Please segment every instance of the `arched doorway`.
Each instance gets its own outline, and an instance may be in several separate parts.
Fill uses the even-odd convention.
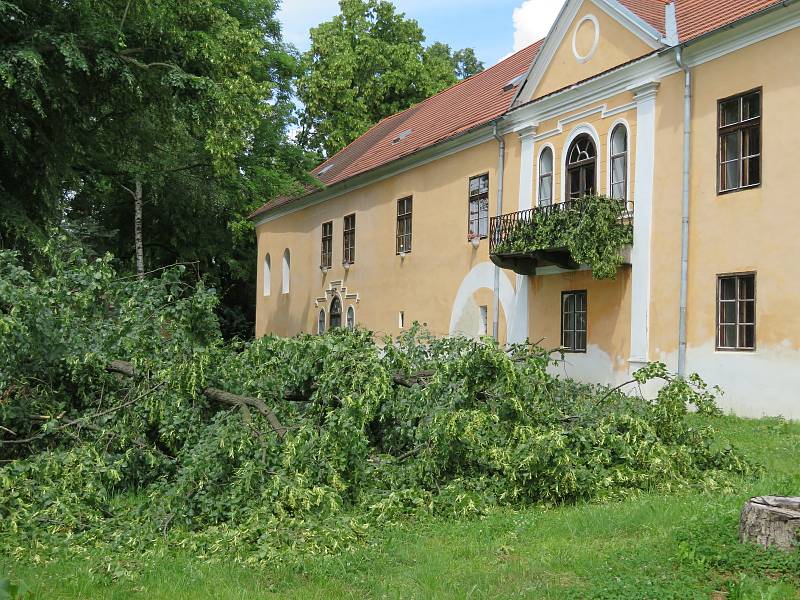
[[[341,327],[342,319],[342,306],[340,298],[338,296],[334,296],[332,300],[330,305],[329,316],[329,329]]]

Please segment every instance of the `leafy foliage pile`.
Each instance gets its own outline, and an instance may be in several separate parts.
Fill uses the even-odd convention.
[[[244,561],[275,560],[291,547],[302,553],[332,552],[358,542],[373,524],[420,515],[465,516],[482,514],[493,507],[617,498],[643,490],[666,490],[691,485],[718,488],[752,467],[731,448],[715,446],[712,429],[692,427],[686,419],[687,403],[715,415],[714,394],[698,378],[673,379],[659,363],[637,373],[638,382],[660,377],[665,382],[655,401],[552,377],[548,352],[525,344],[504,350],[488,340],[436,339],[416,329],[397,339],[376,343],[369,331],[336,329],[323,336],[267,337],[252,343],[224,344],[214,314],[216,294],[201,284],[189,286],[180,267],[142,281],[117,276],[108,258],[89,262],[78,250],[65,255],[52,250],[47,272],[29,273],[14,253],[0,252],[0,547],[12,556],[52,556],[57,550],[83,555],[101,548],[120,556],[142,556],[158,537],[202,557],[233,556]],[[284,429],[277,428],[262,411],[213,401],[205,391],[209,386],[264,400]],[[137,373],[127,378],[107,370],[111,361],[129,359]]]
[[[496,249],[496,253],[527,253],[543,250],[566,248],[577,263],[590,265],[595,279],[610,279],[615,277],[622,260],[620,253],[624,246],[633,243],[633,227],[626,215],[626,202],[599,195],[594,195],[561,204],[555,204],[547,210],[534,211],[534,222],[519,221],[505,239]]]

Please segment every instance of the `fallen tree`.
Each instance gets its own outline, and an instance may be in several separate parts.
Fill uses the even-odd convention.
[[[460,338],[436,339],[417,326],[398,339],[377,339],[370,331],[336,329],[323,336],[267,337],[248,343],[223,343],[214,315],[215,295],[201,285],[186,285],[179,267],[141,281],[117,277],[109,259],[90,261],[78,254],[55,260],[52,269],[35,274],[25,271],[10,253],[0,253],[0,461],[0,549],[22,560],[30,547],[40,555],[98,547],[119,557],[147,553],[158,538],[200,554],[248,560],[280,560],[286,547],[303,552],[333,552],[360,542],[371,524],[410,518],[421,513],[450,517],[483,514],[497,507],[619,498],[645,490],[673,490],[684,486],[718,487],[752,468],[733,448],[715,446],[713,430],[687,421],[687,402],[706,415],[718,414],[715,392],[697,378],[675,378],[661,365],[650,365],[636,374],[637,383],[659,377],[664,386],[652,402],[617,389],[582,384],[550,375],[551,353],[531,344],[503,348],[491,342]]]

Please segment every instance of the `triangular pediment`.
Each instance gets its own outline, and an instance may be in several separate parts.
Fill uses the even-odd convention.
[[[513,103],[516,106],[547,95],[664,47],[663,35],[660,31],[616,0],[567,0],[544,42]]]

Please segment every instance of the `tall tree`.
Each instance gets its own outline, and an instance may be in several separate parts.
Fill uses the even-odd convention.
[[[440,61],[446,69],[453,72],[458,80],[465,79],[474,75],[484,70],[484,65],[475,54],[474,49],[470,48],[466,48],[461,50],[453,51],[449,45],[441,42],[435,42],[426,49],[426,60],[431,61]]]
[[[73,0],[64,3],[45,0],[0,0],[0,195],[0,245],[19,247],[43,236],[47,223],[69,226],[98,251],[113,250],[128,265],[142,270],[172,262],[196,261],[224,291],[235,287],[250,306],[255,299],[251,232],[245,216],[266,198],[293,185],[295,177],[307,167],[303,153],[287,141],[286,131],[292,119],[291,82],[298,59],[281,43],[276,0]]]
[[[483,68],[470,48],[453,53],[446,44],[435,44],[426,49],[423,31],[416,21],[408,19],[387,0],[339,0],[340,14],[311,30],[311,48],[302,56],[302,70],[297,83],[297,94],[303,104],[301,142],[309,149],[331,155],[352,141],[381,119],[406,108],[455,83],[459,77],[468,76]]]

